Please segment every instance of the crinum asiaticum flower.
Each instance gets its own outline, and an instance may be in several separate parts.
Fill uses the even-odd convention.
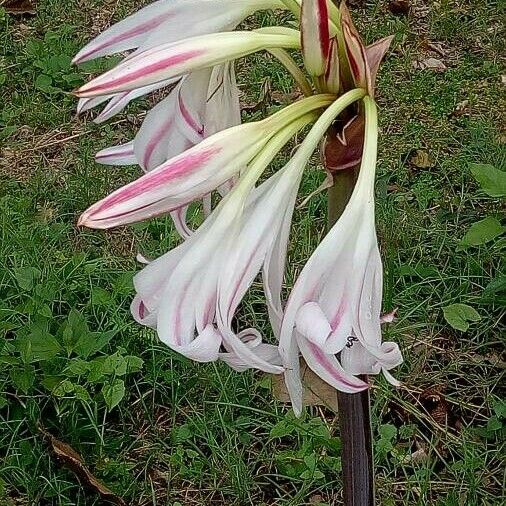
[[[99,152],[97,158],[110,163],[138,163],[147,173],[91,206],[80,218],[79,224],[94,228],[109,228],[171,213],[185,241],[145,267],[133,280],[137,294],[132,304],[132,314],[139,323],[155,328],[161,340],[176,351],[198,362],[222,360],[238,371],[251,367],[285,376],[295,412],[301,413],[302,389],[298,368],[300,352],[312,369],[331,385],[345,392],[359,392],[369,386],[358,375],[383,373],[394,383],[389,371],[403,360],[396,344],[381,342],[380,322],[382,271],[374,223],[374,183],[377,137],[376,109],[373,98],[375,78],[380,61],[390,42],[387,38],[365,49],[344,6],[338,10],[327,0],[239,1],[220,0],[158,1],[101,35],[75,57],[78,61],[119,51],[134,49],[120,64],[77,90],[82,109],[100,103],[105,96],[110,102],[124,101],[178,81],[171,93],[151,110],[132,143]],[[284,308],[281,296],[292,215],[305,165],[330,128],[342,125],[345,118],[350,124],[340,132],[344,155],[361,164],[355,190],[342,216],[325,237],[300,274]],[[263,120],[240,125],[233,61],[259,50],[268,50],[285,65],[306,96]],[[279,346],[264,342],[256,329],[234,329],[234,316],[246,292],[261,271],[270,321]],[[268,27],[251,31],[229,31],[256,8],[287,7],[301,20],[302,34],[293,28]],[[188,230],[183,216],[187,205],[225,187],[220,202],[196,231]],[[286,166],[259,184],[260,178],[276,155],[296,133],[311,123],[315,123]],[[305,70],[299,68],[286,50],[302,49]],[[184,39],[178,39],[179,28],[173,22],[187,27]],[[343,163],[333,169],[345,169]]]

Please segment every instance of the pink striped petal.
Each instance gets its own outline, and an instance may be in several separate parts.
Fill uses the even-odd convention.
[[[121,92],[112,97],[106,106],[94,120],[95,123],[100,124],[110,119],[124,110],[132,100],[139,98],[159,89],[170,85],[177,81],[178,77],[173,79],[170,79],[151,85],[129,91]]]
[[[187,239],[194,233],[189,227],[186,221],[186,216],[188,207],[184,206],[170,213],[174,223],[176,230],[183,239]]]
[[[174,77],[180,76],[190,71],[213,66],[270,47],[279,47],[296,48],[299,44],[297,30],[284,29],[282,33],[264,33],[259,31],[247,32],[226,32],[195,37],[168,44],[164,44],[142,52],[128,59],[109,71],[89,82],[76,91],[76,95],[80,97],[88,97],[119,92],[149,85]]]
[[[135,165],[137,162],[133,148],[133,142],[128,142],[128,143],[107,148],[100,151],[95,155],[95,160],[99,163],[106,165]]]
[[[316,345],[312,343],[297,332],[297,342],[304,358],[308,366],[319,376],[326,382],[338,390],[347,393],[357,393],[368,388],[367,383],[346,372],[333,354],[326,354]]]
[[[301,39],[305,67],[311,76],[320,76],[325,73],[330,47],[329,24],[327,5],[327,0],[302,0],[301,11]]]
[[[315,345],[322,347],[332,331],[331,327],[326,317],[318,303],[314,302],[305,303],[298,311],[296,318],[296,327],[298,332]]]
[[[357,30],[354,25],[349,11],[344,2],[342,2],[340,7],[341,15],[341,23],[345,44],[345,48],[349,66],[352,76],[356,86],[368,90],[372,90],[372,82],[370,70],[367,59],[366,53],[366,49]]]
[[[89,98],[85,98],[79,99],[78,104],[76,109],[77,115],[87,111],[91,109],[112,98],[115,95],[105,95],[97,97]]]
[[[79,224],[95,228],[107,228],[144,219],[176,209],[208,193],[229,179],[250,159],[267,140],[263,131],[259,129],[257,124],[251,123],[232,128],[203,141],[196,146],[175,157],[133,182],[114,192],[106,198],[90,207],[81,217]]]
[[[73,63],[81,63],[101,56],[108,55],[138,47],[147,37],[152,32],[171,16],[171,0],[160,0],[147,6],[136,13],[117,23],[101,34],[83,48],[73,59]]]

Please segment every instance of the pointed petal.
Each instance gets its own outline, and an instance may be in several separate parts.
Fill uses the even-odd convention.
[[[350,70],[356,86],[368,90],[369,93],[372,88],[371,83],[371,75],[367,60],[365,47],[358,32],[355,27],[348,9],[343,1],[340,6],[341,16],[341,21],[346,53]]]
[[[204,133],[206,137],[232,126],[241,124],[241,113],[239,99],[239,91],[236,82],[234,66],[233,62],[228,62],[214,67],[210,78],[205,115],[205,129]]]
[[[73,59],[73,63],[81,63],[102,56],[108,55],[138,47],[146,38],[149,34],[167,20],[174,13],[171,13],[171,0],[160,0],[151,4],[112,26],[89,43],[82,49],[78,53]]]
[[[221,345],[222,339],[220,335],[212,325],[208,325],[197,337],[188,344],[184,346],[174,346],[168,345],[174,350],[192,360],[199,362],[210,362],[218,359],[219,351]]]
[[[240,332],[237,337],[247,346],[263,361],[274,366],[279,366],[279,370],[281,370],[281,359],[277,350],[277,346],[268,344],[262,343],[262,338],[257,330],[251,328]],[[219,358],[228,364],[233,369],[239,372],[244,371],[252,367],[245,360],[233,352],[228,351],[224,353],[220,353]],[[226,348],[226,343],[224,343]]]
[[[384,323],[392,323],[395,319],[398,308],[394,308],[393,310],[387,313],[382,314],[380,318],[380,322],[383,324]]]
[[[135,165],[137,162],[133,148],[133,141],[127,143],[103,149],[95,155],[95,160],[99,163],[106,165]]]
[[[267,253],[263,268],[263,273],[262,277],[271,326],[276,337],[279,338],[280,329],[283,316],[283,312],[281,300],[281,292],[283,283],[288,243],[293,212],[293,208],[289,205],[285,212],[279,233],[272,247]]]
[[[97,97],[89,98],[85,98],[79,99],[78,104],[76,109],[77,115],[87,111],[91,109],[112,98],[115,95],[105,95]]]
[[[377,360],[359,341],[352,341],[349,345],[344,348],[341,353],[341,362],[343,367],[346,372],[353,375],[370,374],[378,374],[382,368]]]
[[[147,326],[151,328],[156,328],[156,313],[151,313],[144,304],[141,297],[138,295],[136,295],[133,300],[130,307],[131,312],[135,320],[139,323],[143,325]]]
[[[320,76],[325,73],[330,45],[328,12],[326,0],[302,0],[301,13],[301,27],[302,47],[305,66],[311,76]]]
[[[258,125],[250,123],[227,130],[203,141],[196,146],[174,157],[137,180],[114,192],[106,198],[90,207],[81,217],[80,224],[95,228],[107,228],[144,219],[176,209],[207,194],[232,176],[254,156],[263,143],[264,132],[258,129]]]
[[[186,77],[178,90],[176,106],[178,111],[176,115],[176,124],[183,135],[194,144],[200,142],[204,137],[204,118],[206,106],[206,101],[211,73],[211,69],[204,69],[204,70],[193,72]]]
[[[368,64],[370,71],[371,78],[369,94],[373,95],[374,90],[376,81],[377,73],[379,69],[379,66],[384,56],[388,50],[395,36],[390,36],[379,40],[372,44],[366,47],[366,56]]]
[[[140,166],[146,171],[150,171],[168,159],[167,153],[169,144],[169,139],[174,135],[175,123],[175,104],[177,97],[177,91],[181,85],[181,82],[170,94],[149,111],[144,120],[134,140],[134,148],[136,156]],[[177,155],[184,151],[183,145],[182,150],[172,155]]]
[[[151,85],[129,91],[119,93],[113,96],[106,106],[94,120],[95,123],[99,124],[105,122],[125,109],[132,100],[136,99],[159,89],[170,85],[177,81],[180,78],[173,78]]]
[[[402,382],[401,382],[398,380],[390,373],[385,369],[383,367],[382,371],[387,381],[392,385],[397,388],[402,386]]]
[[[194,233],[189,227],[186,221],[186,217],[188,206],[184,206],[170,213],[174,223],[176,230],[183,239],[187,239]]]
[[[279,33],[266,33],[258,31],[246,32],[226,32],[195,37],[168,44],[164,44],[142,52],[128,59],[117,66],[86,84],[76,91],[76,95],[80,97],[89,97],[128,90],[152,84],[174,77],[180,76],[190,71],[213,66],[220,63],[235,59],[260,50],[271,47],[278,47],[297,48],[299,44],[297,30],[285,29]]]

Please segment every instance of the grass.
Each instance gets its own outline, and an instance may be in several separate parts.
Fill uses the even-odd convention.
[[[55,459],[39,426],[76,448],[96,476],[133,505],[269,505],[340,504],[340,441],[335,414],[324,408],[311,408],[297,421],[282,404],[272,399],[267,379],[251,372],[237,374],[219,365],[194,365],[159,344],[152,333],[134,324],[129,314],[132,275],[138,268],[133,259],[138,250],[154,257],[178,242],[168,221],[161,219],[112,232],[93,232],[74,228],[77,215],[91,203],[138,174],[135,168],[102,167],[94,163],[93,154],[100,148],[129,139],[141,121],[143,108],[135,105],[111,124],[96,127],[89,116],[75,117],[75,100],[68,92],[101,67],[95,63],[75,70],[68,60],[89,37],[133,9],[135,2],[70,1],[40,0],[35,18],[12,18],[0,10],[0,146],[0,332],[0,504],[90,505],[103,503],[93,491],[81,486],[75,475]],[[501,3],[447,0],[429,4],[413,0],[410,17],[392,16],[383,1],[370,1],[353,12],[368,41],[394,32],[394,46],[380,72],[378,93],[382,129],[377,195],[377,221],[385,268],[385,310],[399,307],[398,319],[386,329],[386,336],[400,342],[406,359],[397,374],[406,386],[396,392],[379,377],[372,392],[378,498],[381,505],[498,505],[504,503],[504,391],[500,382],[504,368],[503,337],[504,291],[487,298],[485,288],[504,272],[504,239],[458,252],[458,243],[468,226],[487,215],[501,216],[501,202],[483,195],[469,172],[469,163],[488,163],[505,168],[504,133],[499,126],[504,107],[499,56],[502,50]],[[252,56],[238,66],[244,104],[256,103],[264,89],[268,112],[291,99],[292,84],[275,62],[264,56]],[[325,198],[320,194],[296,212],[290,255],[289,284],[325,231]],[[442,309],[456,302],[474,307],[482,318],[465,332],[454,330],[444,319]],[[263,329],[267,327],[259,285],[255,285],[239,317]],[[303,183],[300,201],[323,179],[316,158]],[[442,73],[417,65],[432,56],[448,67]],[[267,13],[251,21],[257,24],[272,24],[276,17]]]

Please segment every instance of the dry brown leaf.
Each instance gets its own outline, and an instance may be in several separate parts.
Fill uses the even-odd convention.
[[[424,169],[432,167],[434,165],[427,151],[419,149],[412,154],[409,161],[412,165],[417,168]]]
[[[389,11],[394,15],[399,16],[406,16],[409,14],[411,7],[409,0],[390,0],[388,7]]]
[[[425,69],[432,70],[439,72],[441,72],[447,69],[446,65],[439,59],[431,57],[425,59],[420,61],[414,62],[414,67],[418,69],[425,70]]]
[[[424,409],[435,421],[439,425],[443,427],[447,425],[449,414],[449,408],[444,393],[445,389],[445,385],[435,385],[424,390],[420,395],[419,400]]]
[[[451,116],[456,117],[466,116],[469,115],[469,100],[463,100],[457,104],[451,114]]]
[[[86,466],[81,456],[69,445],[59,440],[39,426],[39,429],[49,442],[54,453],[63,463],[67,467],[74,473],[82,484],[92,489],[101,496],[103,500],[108,501],[119,506],[126,506],[126,502],[120,497],[114,493],[93,475]]]
[[[0,7],[4,8],[7,14],[18,15],[36,15],[35,5],[33,1],[29,0],[0,0]]]
[[[337,394],[335,389],[323,380],[310,369],[302,358],[300,360],[301,376],[303,387],[303,405],[308,406],[324,406],[336,412],[338,408],[337,403]],[[282,375],[272,375],[272,395],[279,401],[285,403],[290,403],[290,398]]]

